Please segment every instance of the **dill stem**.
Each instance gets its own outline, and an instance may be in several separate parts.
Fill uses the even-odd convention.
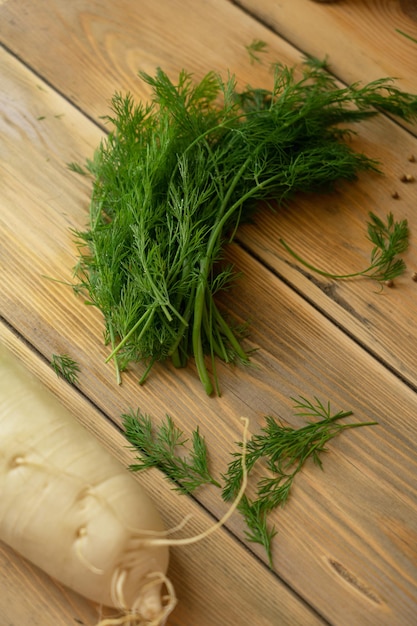
[[[156,297],[155,298],[156,300],[159,299],[160,305],[162,310],[167,318],[169,322],[172,322],[172,317],[169,312],[168,308],[175,314],[182,324],[187,325],[186,321],[177,310],[171,303],[168,298],[165,303],[163,297],[152,278],[151,273],[146,270],[147,277]]]
[[[177,366],[176,363],[180,363],[181,361],[180,357],[176,358],[173,354],[178,353],[178,349],[180,344],[189,325],[189,320],[191,315],[191,311],[194,300],[194,289],[189,297],[185,310],[182,316],[182,320],[175,339],[168,352],[168,356],[172,358],[173,363]]]
[[[213,326],[213,317],[212,313],[214,304],[213,298],[210,298],[206,306],[203,310],[203,315],[202,322],[206,332],[207,337],[209,337],[209,342],[211,362],[212,372],[217,396],[220,396],[220,390],[216,368],[215,354],[227,362],[227,354],[220,334],[215,326]]]
[[[115,364],[116,378],[116,382],[119,386],[121,383],[121,376],[119,364],[117,360],[118,359],[114,359]],[[111,324],[109,326],[109,331],[110,339],[113,351],[115,348],[115,338],[113,328]]]
[[[201,330],[207,285],[209,272],[212,266],[212,258],[215,247],[221,235],[222,230],[225,223],[233,213],[238,206],[242,205],[240,201],[234,203],[226,213],[225,210],[233,192],[241,177],[251,161],[251,157],[248,157],[239,169],[230,185],[224,198],[219,208],[217,216],[217,222],[214,226],[208,241],[205,257],[201,260],[199,278],[196,292],[194,310],[194,317],[192,335],[193,351],[198,373],[208,395],[213,394],[213,387],[204,360],[204,352],[202,344]]]
[[[246,353],[242,348],[239,342],[236,337],[216,306],[214,304],[214,313],[216,320],[220,325],[221,329],[226,336],[236,353],[243,362],[248,362],[248,357]]]
[[[324,270],[319,269],[304,259],[299,255],[282,239],[280,239],[280,242],[291,256],[292,256],[304,266],[318,274],[329,278],[336,279],[345,279],[354,278],[360,276],[364,276],[373,270],[377,268],[379,264],[375,263],[369,266],[367,269],[353,273],[342,275],[333,274]]]
[[[397,32],[411,41],[417,44],[417,39],[408,34],[403,31],[399,29],[396,29],[396,33]]]
[[[370,421],[372,422],[361,422],[349,424],[341,425],[341,429],[356,428],[364,426],[378,425],[378,422],[374,421]]]
[[[227,363],[228,361],[228,355],[218,328],[213,325],[213,316],[214,302],[212,298],[207,304],[203,312],[202,324],[207,336],[210,337],[210,350],[212,357],[213,365],[214,363],[214,353]]]
[[[206,289],[208,282],[208,275],[212,265],[211,261],[216,244],[217,244],[224,226],[236,210],[240,208],[242,204],[256,194],[259,190],[268,185],[279,177],[279,174],[273,176],[258,184],[241,197],[225,212],[227,204],[234,189],[250,162],[249,157],[241,167],[235,176],[222,203],[218,213],[219,218],[212,231],[207,245],[206,256],[201,260],[199,279],[195,297],[193,330],[192,334],[193,342],[193,350],[200,379],[209,395],[213,393],[213,387],[210,381],[207,369],[204,363],[204,356],[202,344],[201,331],[205,301]],[[222,321],[223,331],[228,327],[227,333],[229,340],[233,337],[232,341],[235,348],[238,346],[238,354],[242,360],[247,361],[248,359],[234,335],[223,319],[219,314]]]
[[[269,185],[278,179],[283,174],[280,172],[257,184],[238,199],[222,216],[215,226],[209,239],[206,256],[211,258],[217,241],[220,238],[221,232],[225,224],[230,218],[233,213],[238,209],[248,200],[257,194],[260,190]],[[243,167],[247,168],[248,160],[241,169],[236,176],[241,177],[244,171]],[[223,206],[228,198],[226,197],[219,212],[221,216]],[[207,275],[210,268],[209,266],[207,269]]]
[[[213,387],[205,364],[203,347],[202,343],[201,328],[203,316],[207,278],[210,265],[209,259],[206,255],[202,260],[200,266],[200,274],[196,292],[194,310],[194,317],[192,333],[193,352],[198,374],[207,394],[210,395],[213,393]]]
[[[144,314],[139,319],[130,330],[122,339],[119,343],[112,351],[110,355],[106,358],[105,363],[107,363],[113,358],[114,358],[119,351],[125,344],[129,340],[131,336],[143,322],[146,318],[146,321],[139,335],[138,340],[142,337],[151,323],[153,319],[155,312],[155,306],[146,310]]]
[[[175,347],[170,350],[170,355],[171,361],[173,364],[175,368],[181,368],[183,364],[179,353],[178,344]]]
[[[252,156],[247,158],[240,168],[229,186],[228,190],[222,202],[217,215],[217,222],[215,223],[208,242],[207,247],[206,256],[211,260],[216,245],[221,235],[224,226],[227,221],[233,214],[237,208],[241,207],[241,206],[245,200],[256,192],[260,186],[259,184],[241,198],[232,204],[232,206],[226,211],[227,206],[233,192],[248,166],[252,160]],[[206,269],[206,273],[205,280],[207,280],[208,272],[211,266],[209,264]]]
[[[150,362],[146,368],[144,372],[139,380],[139,385],[143,385],[145,382],[149,373],[152,368],[154,364],[156,359],[155,358],[152,358]]]

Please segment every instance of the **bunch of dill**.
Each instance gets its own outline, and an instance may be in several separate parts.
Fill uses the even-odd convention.
[[[374,422],[342,422],[343,419],[352,415],[352,410],[333,412],[330,401],[323,403],[317,398],[310,400],[301,396],[294,399],[295,414],[305,418],[308,422],[300,428],[294,428],[270,416],[265,416],[266,425],[259,434],[254,434],[245,444],[241,441],[237,443],[240,450],[231,453],[232,459],[228,464],[227,470],[222,476],[223,486],[211,475],[208,450],[198,427],[194,430],[191,442],[176,425],[169,415],[158,425],[154,425],[150,416],[134,410],[122,415],[125,435],[137,455],[136,461],[128,468],[134,472],[155,468],[161,471],[177,491],[184,494],[190,494],[203,485],[214,485],[222,489],[222,496],[225,501],[235,500],[242,486],[243,480],[242,460],[245,464],[247,474],[252,479],[252,471],[256,464],[260,469],[260,476],[255,484],[255,497],[244,494],[238,506],[246,525],[246,538],[251,542],[258,543],[264,547],[272,567],[272,542],[277,532],[275,526],[269,525],[269,513],[287,504],[295,479],[310,459],[323,470],[322,456],[327,450],[327,444],[335,437],[346,430],[378,424]]]
[[[377,163],[352,149],[344,140],[351,131],[346,126],[374,115],[381,110],[409,119],[417,114],[417,98],[394,88],[390,80],[379,80],[364,86],[339,87],[320,62],[307,61],[300,79],[296,79],[294,70],[276,64],[271,90],[250,88],[238,92],[233,76],[225,80],[212,72],[195,84],[190,74],[182,71],[175,85],[160,68],[154,77],[141,73],[142,79],[152,87],[153,96],[149,104],[135,103],[131,95],[116,94],[112,101],[112,114],[107,117],[113,128],[87,166],[94,178],[88,229],[77,233],[80,257],[76,270],[78,291],[82,291],[104,316],[106,342],[112,346],[109,359],[114,359],[118,374],[131,360],[144,363],[143,383],[155,361],[170,359],[178,367],[184,366],[190,357],[194,359],[199,377],[207,393],[219,392],[215,360],[249,362],[238,331],[225,319],[215,301],[215,294],[229,285],[234,272],[221,264],[224,245],[233,238],[240,223],[248,217],[261,200],[272,200],[280,204],[299,191],[327,190],[338,179],[352,180],[360,170],[377,169]],[[207,355],[211,362],[212,376],[208,372]]]

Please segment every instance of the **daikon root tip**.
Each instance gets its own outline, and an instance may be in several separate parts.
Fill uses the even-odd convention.
[[[132,626],[164,626],[167,618],[176,606],[177,600],[174,588],[170,580],[162,573],[157,572],[148,575],[149,580],[146,584],[142,586],[140,595],[135,602],[133,608],[116,617],[102,619],[97,626],[121,626],[125,625]],[[159,612],[151,617],[144,617],[143,612],[138,607],[141,605],[144,593],[152,586],[161,584],[165,585],[167,592],[162,599],[164,603]],[[123,599],[122,589],[125,576],[125,572],[121,571],[116,575],[114,583],[115,591],[116,595],[119,595],[117,602],[122,605]]]

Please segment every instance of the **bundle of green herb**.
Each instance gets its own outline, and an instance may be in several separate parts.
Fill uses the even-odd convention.
[[[196,85],[184,70],[175,86],[161,69],[155,77],[140,75],[153,89],[153,98],[149,104],[135,104],[131,95],[115,94],[112,104],[113,114],[107,119],[115,128],[101,144],[88,168],[94,177],[88,230],[76,233],[81,255],[76,270],[79,283],[75,289],[86,293],[90,303],[98,307],[104,316],[106,342],[111,344],[109,359],[114,359],[119,379],[121,370],[132,360],[146,363],[142,383],[156,361],[170,358],[176,366],[184,366],[190,356],[194,357],[199,377],[209,395],[215,387],[219,394],[215,360],[248,362],[249,357],[241,346],[239,332],[226,321],[215,301],[216,293],[228,286],[232,277],[232,268],[221,266],[223,245],[232,240],[239,225],[261,200],[273,200],[280,204],[298,192],[328,189],[339,179],[353,180],[359,170],[377,169],[377,163],[362,154],[355,153],[344,140],[351,131],[340,125],[354,123],[374,115],[381,110],[409,119],[417,114],[417,98],[396,89],[390,80],[379,80],[362,87],[356,85],[340,88],[321,63],[310,61],[305,64],[303,76],[297,81],[294,70],[276,64],[271,90],[249,88],[238,93],[234,77],[225,81],[211,72]],[[211,358],[212,377],[207,370],[206,355]]]
[[[306,426],[296,429],[284,424],[270,416],[265,416],[266,425],[260,434],[253,435],[245,444],[245,465],[248,478],[256,464],[263,463],[263,472],[255,488],[256,494],[253,499],[243,496],[238,507],[244,518],[247,527],[246,536],[249,541],[261,544],[265,549],[272,567],[272,540],[276,534],[276,529],[268,525],[268,515],[278,507],[284,506],[289,497],[294,480],[309,458],[322,469],[321,454],[326,451],[326,444],[344,430],[372,425],[377,422],[362,422],[344,423],[339,421],[353,414],[351,410],[333,413],[330,403],[324,404],[317,398],[312,401],[300,396],[295,402],[295,414],[308,418]],[[241,451],[232,453],[233,460],[229,463],[226,473],[222,476],[223,486],[210,474],[207,446],[197,427],[193,433],[191,451],[187,454],[183,453],[188,442],[183,432],[176,427],[171,417],[167,416],[158,428],[154,428],[150,417],[139,412],[132,412],[122,415],[126,438],[138,454],[137,461],[128,468],[133,471],[142,471],[153,467],[159,469],[173,483],[174,489],[184,494],[189,494],[202,485],[214,485],[222,488],[222,496],[225,501],[235,500],[243,482],[242,442],[238,442]]]

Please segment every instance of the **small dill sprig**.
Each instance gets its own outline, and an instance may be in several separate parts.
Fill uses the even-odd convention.
[[[371,264],[365,269],[357,272],[341,275],[336,274],[317,268],[304,259],[297,253],[281,238],[280,242],[291,255],[304,266],[318,274],[337,280],[349,279],[359,277],[368,277],[380,283],[391,280],[399,276],[405,271],[406,267],[404,260],[397,257],[408,249],[409,241],[409,230],[407,220],[395,221],[392,213],[387,214],[386,223],[373,213],[369,213],[370,220],[367,227],[368,238],[374,245],[371,254]]]
[[[272,542],[274,538],[278,533],[276,527],[268,524],[268,519],[267,512],[262,507],[262,503],[258,500],[251,500],[245,495],[239,504],[238,509],[244,518],[246,526],[245,535],[248,541],[252,543],[257,543],[264,547],[270,567],[273,568],[272,555]]]
[[[68,169],[73,172],[77,173],[81,175],[86,176],[88,175],[88,171],[82,167],[79,163],[75,162],[71,162],[67,164]]]
[[[352,411],[341,411],[333,413],[329,402],[325,405],[316,397],[313,402],[301,396],[297,399],[292,398],[295,404],[295,414],[309,418],[306,426],[296,429],[286,425],[270,416],[266,416],[266,426],[247,443],[246,460],[248,475],[258,461],[264,461],[266,473],[256,484],[256,494],[253,499],[245,498],[239,507],[249,529],[248,538],[252,541],[259,543],[265,548],[270,562],[272,562],[271,547],[271,540],[276,533],[275,527],[269,528],[267,522],[267,515],[278,507],[282,507],[288,500],[294,480],[309,458],[322,469],[321,454],[326,451],[326,443],[344,430],[375,424],[377,422],[355,423],[339,423],[339,420],[352,415]],[[230,501],[238,491],[242,480],[241,452],[235,452],[224,477],[223,499]]]
[[[209,469],[206,443],[198,428],[193,432],[191,449],[188,455],[180,454],[179,450],[184,450],[189,441],[184,434],[174,423],[171,417],[167,415],[157,430],[154,429],[150,417],[137,411],[122,415],[125,434],[133,449],[139,452],[136,463],[130,465],[129,470],[134,471],[140,471],[151,468],[156,468],[163,472],[167,478],[173,482],[177,491],[188,494],[204,484],[212,484],[220,488],[219,483],[212,477]]]
[[[250,61],[252,64],[256,62],[261,64],[261,59],[258,53],[266,53],[268,46],[266,42],[258,39],[254,39],[250,44],[245,47],[249,55]]]
[[[78,381],[78,376],[80,369],[78,364],[76,361],[66,354],[57,355],[53,354],[51,358],[51,366],[57,375],[72,384],[76,384]]]

